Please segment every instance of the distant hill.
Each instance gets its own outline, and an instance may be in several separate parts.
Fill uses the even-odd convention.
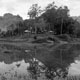
[[[80,16],[74,16],[72,17],[75,21],[76,19],[80,24]]]
[[[23,19],[18,15],[13,15],[9,13],[5,13],[7,14],[4,14],[4,16],[0,16],[0,29],[2,33],[2,31],[6,32],[8,27],[12,24],[15,24],[16,22],[23,21]]]

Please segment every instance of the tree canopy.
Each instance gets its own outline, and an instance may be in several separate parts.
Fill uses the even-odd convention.
[[[41,11],[40,7],[41,9],[41,7],[37,5],[39,4],[33,4],[30,8],[29,12],[28,13],[28,14],[30,18],[31,19],[35,19],[37,16],[38,18],[38,16]]]
[[[8,19],[9,15],[11,18],[9,19],[12,19],[13,18],[13,19],[16,23],[15,24],[11,23],[8,27],[8,29],[7,29],[9,34],[13,34],[13,32],[21,34],[26,30],[36,31],[34,32],[36,33],[43,32],[48,31],[46,32],[51,31],[53,31],[56,35],[63,34],[67,34],[71,35],[74,34],[78,35],[79,33],[79,26],[80,22],[79,24],[78,21],[73,19],[74,18],[69,15],[69,10],[67,6],[62,7],[62,6],[59,7],[55,5],[54,1],[53,3],[49,4],[45,7],[46,8],[42,10],[41,7],[37,4],[33,4],[30,8],[28,12],[29,18],[30,19],[22,20],[20,16],[17,16],[18,20],[18,23],[15,19],[16,19],[16,15],[14,19],[13,17],[11,16],[13,15],[9,14],[4,15],[4,18],[8,20],[6,21],[12,21]],[[21,20],[20,22],[19,20],[20,18]],[[1,17],[0,21],[2,19]],[[5,16],[7,15],[8,17]],[[16,24],[16,29],[15,27]]]
[[[49,6],[47,8],[46,11],[41,15],[47,21],[47,23],[49,23],[50,24],[50,29],[53,30],[56,32],[56,34],[61,34],[61,33],[64,34],[64,33],[72,33],[69,31],[73,29],[72,27],[74,26],[72,25],[74,21],[70,16],[69,14],[69,10],[67,6],[64,6],[64,7],[56,7],[53,3],[52,4],[49,4]],[[69,29],[71,29],[69,30]]]

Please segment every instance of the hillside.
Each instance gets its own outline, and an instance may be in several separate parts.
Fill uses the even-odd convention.
[[[7,31],[7,27],[8,27],[12,24],[14,24],[19,21],[23,21],[23,19],[21,17],[17,15],[13,15],[9,13],[5,13],[7,14],[4,14],[4,16],[0,16],[0,27],[1,31],[7,32],[5,31]]]
[[[80,16],[74,16],[72,17],[75,21],[76,19],[80,24]]]

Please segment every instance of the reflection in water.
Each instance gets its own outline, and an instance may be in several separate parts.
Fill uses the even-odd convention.
[[[43,64],[38,64],[41,63],[37,60],[35,60],[34,58],[30,60],[29,64],[30,64],[28,68],[27,69],[30,74],[31,78],[37,80],[38,80],[39,77],[42,77],[42,73],[44,75],[45,79],[51,79],[52,80],[56,77],[61,78],[59,77],[65,78],[66,77],[68,73],[68,69],[63,69],[59,68],[53,69],[55,68],[49,68]]]
[[[36,58],[44,64],[44,67],[39,66],[41,67],[39,67],[38,62],[34,61],[32,58],[31,62],[32,61],[30,64],[32,65],[29,66],[29,70],[31,73],[32,75],[33,73],[32,78],[34,74],[36,80],[37,80],[37,73],[38,69],[40,69],[39,71],[39,74],[41,74],[41,72],[40,70],[42,70],[43,70],[42,68],[44,68],[44,72],[44,74],[47,79],[51,79],[52,80],[56,77],[61,78],[66,78],[69,73],[67,72],[71,72],[69,70],[71,69],[69,68],[71,63],[75,63],[73,62],[75,61],[77,56],[79,56],[80,49],[79,48],[80,45],[75,46],[77,45],[73,45],[69,44],[71,45],[62,45],[55,48],[56,49],[49,47],[51,48],[47,47],[49,48],[44,48],[44,47],[36,49],[35,53],[37,54],[33,56]],[[38,65],[35,64],[36,62],[37,64]]]
[[[24,62],[24,60],[21,61],[12,63],[13,64],[5,64],[4,62],[0,63],[0,80],[2,79],[3,80],[15,80],[19,79],[20,80],[21,79],[22,80],[22,78],[26,77],[26,79],[28,75],[26,74],[28,74],[26,70],[26,69],[29,65],[29,64]],[[16,65],[20,64],[21,64],[18,68]]]
[[[66,44],[57,46],[53,47],[51,46],[39,47],[35,46],[34,48],[30,50],[26,50],[26,52],[23,52],[19,50],[9,51],[9,55],[7,50],[2,53],[1,51],[0,57],[0,61],[3,61],[0,64],[0,78],[3,80],[23,80],[21,79],[26,80],[44,80],[42,79],[46,80],[48,79],[53,80],[55,78],[65,78],[70,75],[77,75],[77,73],[80,74],[79,71],[80,73],[80,60],[79,56],[80,50],[80,45],[79,45]]]
[[[38,77],[40,77],[40,66],[38,60],[34,60],[36,59],[34,57],[33,59],[29,61],[29,65],[30,64],[28,68],[26,69],[29,71],[31,78],[37,80]]]
[[[69,69],[69,75],[77,75],[75,76],[80,75],[80,61],[76,60],[75,63],[72,63]]]

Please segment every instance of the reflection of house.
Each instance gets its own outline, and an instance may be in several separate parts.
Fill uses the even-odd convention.
[[[6,32],[8,30],[13,30],[16,26],[17,28],[16,23],[23,20],[22,19],[21,17],[17,15],[18,16],[15,16],[9,13],[6,14],[2,17],[0,17],[0,28],[2,33],[3,31]]]

